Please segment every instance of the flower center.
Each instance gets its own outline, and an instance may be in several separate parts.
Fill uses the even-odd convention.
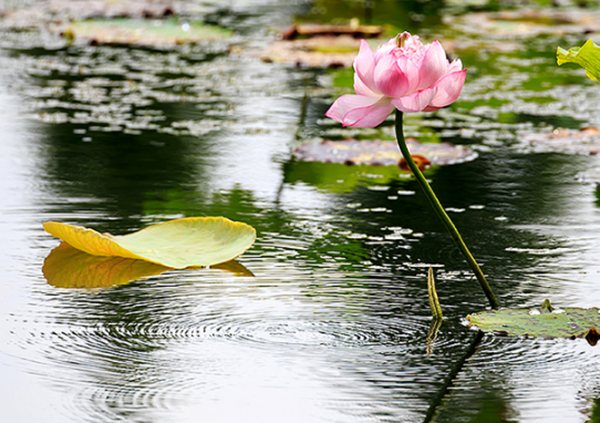
[[[396,36],[396,47],[392,49],[392,53],[396,58],[405,57],[417,64],[421,61],[427,48],[421,43],[419,36],[411,36],[409,32],[405,32]]]

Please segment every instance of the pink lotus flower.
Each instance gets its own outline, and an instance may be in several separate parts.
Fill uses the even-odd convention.
[[[375,127],[382,123],[395,108],[406,113],[437,110],[452,103],[458,98],[465,81],[466,70],[461,70],[462,62],[458,59],[451,63],[447,60],[444,50],[438,41],[423,46],[418,36],[411,36],[407,31],[379,47],[374,53],[365,40],[361,40],[360,50],[354,61],[354,88],[357,95],[343,95],[335,101],[325,115],[347,126],[362,127]]]

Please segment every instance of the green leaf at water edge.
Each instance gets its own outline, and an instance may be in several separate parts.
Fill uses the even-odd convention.
[[[485,332],[492,332],[500,335],[541,337],[550,338],[586,338],[590,344],[595,345],[600,336],[597,330],[600,326],[600,311],[596,308],[585,309],[579,308],[565,308],[561,309],[553,307],[547,299],[541,308],[523,309],[508,309],[485,311],[470,315],[466,317],[469,327],[475,327]]]
[[[571,47],[568,51],[559,47],[557,50],[557,62],[559,66],[565,63],[575,63],[583,67],[586,71],[587,76],[591,79],[596,81],[600,81],[600,47],[594,43],[592,39],[590,39],[581,47]]]

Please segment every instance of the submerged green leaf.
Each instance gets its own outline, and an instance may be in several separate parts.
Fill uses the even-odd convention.
[[[110,234],[101,234],[91,229],[57,222],[46,222],[43,227],[47,232],[76,248],[89,254],[99,256],[110,256],[144,260],[172,268],[184,268],[194,266],[208,266],[229,261],[245,252],[256,240],[256,230],[245,223],[231,221],[223,217],[191,217],[173,220],[150,226],[137,232],[122,236],[114,236]]]
[[[599,336],[596,328],[600,328],[600,311],[596,308],[585,309],[579,308],[557,308],[552,306],[549,300],[545,300],[541,308],[525,309],[509,309],[485,311],[466,316],[469,327],[476,327],[485,332],[492,332],[500,335],[541,337],[550,338],[585,338],[594,346]]]
[[[568,51],[559,47],[557,50],[557,62],[559,66],[565,63],[575,63],[583,67],[586,71],[587,76],[591,79],[596,81],[600,81],[600,47],[594,43],[592,39],[590,39],[581,47],[571,47]]]

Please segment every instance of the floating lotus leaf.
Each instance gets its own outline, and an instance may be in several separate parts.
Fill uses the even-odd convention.
[[[581,47],[572,47],[567,51],[558,46],[557,53],[557,62],[559,66],[565,63],[574,63],[583,67],[586,71],[587,76],[591,79],[596,81],[600,81],[600,47],[594,43],[592,39],[590,39]]]
[[[320,143],[306,143],[296,148],[295,155],[300,160],[352,165],[397,166],[402,158],[398,145],[395,141],[384,141],[380,140],[360,141],[353,139],[348,139],[341,141],[324,140]],[[433,165],[447,165],[467,162],[475,159],[477,154],[465,146],[456,146],[449,143],[421,143],[413,138],[407,138],[406,142],[412,156],[420,156]]]
[[[97,17],[135,17],[156,18],[178,14],[191,12],[185,3],[180,1],[158,2],[154,0],[95,0],[92,2],[88,0],[52,0],[50,1],[39,1],[33,4],[26,2],[15,3],[7,13],[7,17],[22,11],[37,11],[42,14],[46,15],[46,19],[50,20],[58,14],[62,14],[70,19],[87,19]]]
[[[366,39],[379,37],[383,32],[383,28],[379,26],[347,25],[327,25],[307,24],[305,25],[294,25],[282,33],[279,41],[275,41],[264,49],[260,56],[263,61],[279,63],[292,63],[301,66],[323,68],[330,68],[351,67],[360,47],[360,38]],[[381,45],[381,40],[376,42]]]
[[[540,133],[536,134],[530,134],[523,137],[523,141],[525,142],[537,152],[558,152],[572,154],[585,154],[594,155],[600,153],[600,129],[593,127],[588,127],[577,131],[562,129],[557,129],[551,132]]]
[[[119,18],[117,19],[95,19],[70,22],[66,27],[57,27],[54,31],[60,31],[64,36],[77,40],[81,40],[94,44],[120,44],[154,46],[172,45],[222,40],[231,37],[231,31],[217,26],[210,26],[197,22],[182,22],[177,19],[159,20],[147,20],[139,19]]]
[[[251,226],[244,223],[232,221],[222,217],[192,217],[173,220],[150,226],[137,232],[122,236],[114,236],[110,234],[101,234],[91,229],[57,222],[45,222],[44,227],[47,232],[69,244],[73,247],[89,254],[99,256],[119,257],[144,260],[172,268],[184,268],[192,266],[208,266],[229,261],[245,252],[255,242],[256,232]]]
[[[1,24],[5,27],[14,28],[24,28],[43,27],[50,29],[58,22],[76,21],[89,19],[114,18],[161,19],[172,16],[186,16],[197,15],[201,11],[198,5],[194,5],[187,1],[175,0],[164,1],[144,0],[50,0],[48,1],[24,2],[15,2],[4,10],[0,10],[2,14]],[[6,6],[5,2],[0,4]]]
[[[500,335],[541,337],[548,338],[586,338],[590,344],[595,345],[600,335],[597,330],[600,326],[600,314],[597,308],[584,309],[580,308],[569,308],[559,309],[551,306],[550,301],[546,300],[540,309],[511,309],[484,311],[467,316],[468,327],[475,327],[485,332],[492,332]]]
[[[330,37],[335,37],[345,35],[355,39],[378,38],[383,32],[383,27],[374,25],[360,25],[358,21],[354,20],[350,25],[331,25],[309,24],[293,25],[286,30],[281,34],[281,38],[285,40],[293,40],[299,38]]]
[[[584,33],[588,31],[597,33],[600,29],[600,19],[586,11],[574,10],[554,10],[550,8],[507,10],[499,12],[488,12],[470,13],[459,16],[446,16],[444,20],[456,28],[469,33],[474,33],[488,36],[495,36],[502,39],[513,38],[531,37],[545,34],[559,35]]]
[[[107,288],[125,284],[160,274],[173,268],[160,265],[143,260],[130,259],[121,257],[112,257],[91,255],[83,252],[63,241],[58,247],[54,248],[46,258],[42,270],[45,278],[50,285],[60,288]],[[233,260],[210,267],[229,272],[236,276],[253,276],[253,274],[239,262]]]
[[[322,36],[308,39],[304,39],[275,41],[264,49],[260,55],[261,60],[266,62],[283,63],[291,63],[300,66],[319,68],[344,68],[351,67],[359,49],[360,41],[349,36],[329,37]]]

